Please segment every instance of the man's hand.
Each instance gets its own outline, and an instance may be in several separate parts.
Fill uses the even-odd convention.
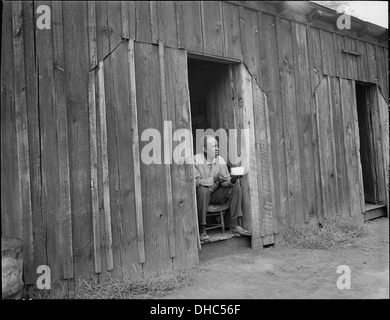
[[[213,177],[208,178],[204,179],[203,180],[203,186],[209,187],[213,185],[214,184],[214,180]]]

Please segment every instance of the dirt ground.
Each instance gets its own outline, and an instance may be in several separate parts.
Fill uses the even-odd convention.
[[[192,284],[162,298],[167,299],[389,299],[389,221],[387,217],[367,222],[371,235],[358,240],[351,246],[330,251],[301,249],[293,249],[283,246],[256,251],[239,255],[233,255],[209,261],[201,265],[201,270],[195,277]],[[338,289],[336,284],[339,275],[336,271],[339,265],[346,265],[350,267],[350,273],[351,285],[350,289]]]

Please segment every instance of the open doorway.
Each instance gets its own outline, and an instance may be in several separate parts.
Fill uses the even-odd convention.
[[[386,190],[384,182],[381,143],[381,132],[379,114],[379,109],[376,85],[360,82],[356,82],[356,96],[360,146],[360,158],[361,162],[366,215],[369,214],[373,215],[375,210],[375,217],[385,215],[384,209],[386,198],[385,190]]]
[[[236,110],[234,104],[234,88],[232,73],[232,65],[228,63],[223,63],[198,59],[194,58],[188,58],[188,73],[189,89],[191,112],[194,154],[202,152],[202,148],[203,134],[198,130],[204,130],[206,134],[214,134],[219,142],[220,146],[220,154],[228,164],[230,170],[230,161],[226,143],[224,152],[221,152],[221,140],[220,131],[226,132],[226,139],[230,129],[237,128]],[[230,222],[230,213],[228,208],[224,215],[224,221],[227,228],[224,233],[221,228],[217,228],[206,231],[211,240],[210,243],[231,238],[232,236],[228,230]],[[211,225],[220,223],[221,218],[219,214],[208,216],[207,223]],[[212,131],[206,132],[211,129]]]

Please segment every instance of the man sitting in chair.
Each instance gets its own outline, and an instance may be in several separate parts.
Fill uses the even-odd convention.
[[[231,214],[231,232],[238,235],[251,236],[250,232],[238,225],[238,220],[242,215],[241,205],[242,197],[242,192],[239,183],[236,183],[236,177],[231,177],[226,164],[223,158],[219,156],[219,151],[218,142],[213,136],[205,135],[203,142],[203,152],[194,156],[198,217],[200,232],[200,240],[203,242],[211,241],[205,230],[206,224],[206,217],[209,204],[223,204],[229,202],[229,206]]]

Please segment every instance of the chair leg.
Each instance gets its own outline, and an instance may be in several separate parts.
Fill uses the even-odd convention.
[[[221,221],[222,231],[224,234],[225,230],[224,217],[224,211],[221,211],[220,213]]]

